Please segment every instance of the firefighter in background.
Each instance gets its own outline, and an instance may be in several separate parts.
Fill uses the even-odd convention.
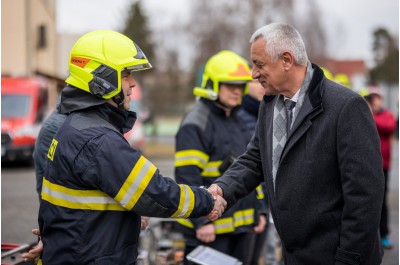
[[[114,31],[100,30],[83,35],[75,44],[70,52],[69,65],[70,75],[66,81],[68,89],[64,89],[61,99],[60,112],[68,115],[54,137],[47,155],[48,160],[42,187],[42,199],[39,212],[39,226],[43,244],[42,260],[44,264],[135,264],[138,253],[138,240],[141,223],[140,216],[169,217],[198,217],[208,215],[213,221],[222,213],[225,203],[220,197],[213,198],[206,189],[177,184],[169,178],[163,178],[157,168],[145,157],[127,143],[123,134],[131,129],[136,119],[136,113],[129,111],[130,95],[136,84],[131,72],[152,68],[149,61],[137,45],[127,37]],[[82,92],[105,99],[105,104],[91,106],[89,101],[82,101]],[[75,111],[69,111],[76,105],[87,106]]]
[[[383,108],[383,102],[384,98],[382,89],[374,84],[368,88],[361,91],[362,94],[368,103],[370,107],[377,129],[379,135],[382,158],[385,181],[385,189],[380,222],[380,234],[382,242],[382,246],[386,249],[391,249],[393,245],[389,237],[389,208],[387,204],[389,173],[391,165],[391,160],[392,146],[391,139],[394,133],[396,126],[396,121],[394,115],[387,109]]]
[[[340,73],[335,75],[333,80],[338,83],[350,89],[352,88],[351,83],[349,78],[346,74]]]
[[[331,72],[325,67],[320,67],[323,71],[326,78],[330,80],[334,80],[334,78]]]
[[[179,183],[198,186],[202,185],[209,186],[229,167],[233,160],[245,151],[250,138],[245,122],[237,116],[243,95],[246,90],[247,84],[252,79],[247,61],[233,52],[224,50],[211,57],[206,64],[201,87],[194,88],[194,93],[199,99],[194,107],[184,116],[176,136],[175,171],[175,180]],[[178,219],[178,229],[183,232],[186,241],[185,256],[199,245],[206,245],[235,257],[245,264],[249,264],[251,257],[251,242],[256,239],[252,229],[258,222],[255,217],[258,206],[255,190],[254,192],[236,204],[217,221],[211,222],[205,218]],[[185,257],[184,264],[191,264]]]

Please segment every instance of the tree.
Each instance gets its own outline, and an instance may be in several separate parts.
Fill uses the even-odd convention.
[[[151,63],[154,58],[154,46],[151,39],[151,32],[148,27],[147,22],[148,21],[147,17],[143,14],[142,9],[140,5],[140,0],[132,4],[130,9],[129,9],[127,18],[123,32],[123,34],[134,40],[136,44],[140,47]],[[141,79],[143,74],[146,74],[146,71],[142,72],[144,73],[138,72],[138,79]]]
[[[370,81],[374,83],[379,81],[384,82],[388,84],[398,84],[399,80],[399,51],[398,44],[395,39],[385,28],[379,28],[374,31],[373,52],[374,53],[375,67],[370,70]]]

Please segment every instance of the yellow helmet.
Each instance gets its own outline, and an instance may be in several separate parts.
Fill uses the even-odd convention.
[[[102,98],[107,99],[114,97],[121,92],[121,72],[124,70],[135,71],[153,68],[152,67],[145,55],[137,45],[130,39],[124,35],[114,31],[106,30],[98,30],[86,34],[79,38],[71,50],[69,58],[69,67],[70,75],[66,80],[67,83]]]
[[[215,100],[218,98],[219,90],[220,83],[226,83],[245,84],[244,94],[247,90],[247,84],[252,78],[250,69],[246,60],[238,55],[232,51],[227,50],[223,50],[213,56],[207,61],[202,79],[202,83],[201,87],[195,87],[193,91],[194,95],[206,98],[211,100]]]
[[[349,77],[346,74],[340,73],[336,75],[335,74],[334,81],[348,88],[351,88],[351,85]]]
[[[323,71],[326,78],[330,80],[333,80],[333,76],[331,72],[326,68],[324,67],[320,67]]]
[[[369,89],[367,86],[366,88],[360,89],[358,92],[359,95],[365,98],[366,97],[368,97],[370,93],[369,94]]]

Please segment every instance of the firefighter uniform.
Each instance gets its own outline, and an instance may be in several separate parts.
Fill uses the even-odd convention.
[[[189,185],[210,186],[221,174],[220,169],[222,164],[232,157],[237,157],[245,151],[250,138],[245,125],[236,115],[237,109],[234,109],[230,117],[226,117],[224,110],[216,106],[215,103],[207,99],[202,98],[193,109],[184,118],[176,137],[175,170],[175,178],[178,183],[184,183]],[[227,235],[238,235],[242,233],[252,233],[252,227],[256,224],[254,218],[258,203],[254,194],[245,197],[229,210],[223,214],[221,218],[213,222],[217,238],[212,244],[213,247],[222,251],[228,254],[232,254],[233,249],[223,249],[225,244],[218,245],[219,239],[235,241],[235,237],[227,237]],[[200,243],[196,238],[195,229],[210,222],[205,218],[191,218],[189,219],[178,219],[181,230],[184,234],[186,239],[186,243],[191,249]]]
[[[240,101],[237,101],[237,88],[243,89],[241,95],[246,94],[248,83],[252,79],[247,61],[232,51],[224,50],[211,57],[205,65],[201,87],[195,87],[192,92],[200,98],[193,109],[187,113],[183,119],[179,130],[176,136],[175,171],[175,178],[178,183],[209,186],[228,168],[235,158],[245,152],[250,136],[245,123],[238,117],[237,112],[240,107]],[[215,240],[206,245],[238,258],[246,265],[251,259],[250,250],[255,239],[253,228],[258,222],[257,208],[260,204],[256,197],[256,192],[253,192],[224,213],[221,218],[213,222],[213,226],[215,233]],[[185,236],[186,242],[185,254],[187,254],[198,245],[206,243],[197,238],[196,231],[203,226],[208,225],[210,222],[204,218],[191,218],[189,219],[178,219],[178,223]],[[224,92],[220,95],[220,90],[224,84]],[[200,235],[201,240],[208,240]],[[190,263],[186,258],[185,265]]]
[[[138,241],[141,223],[141,215],[145,216],[183,218],[205,216],[213,210],[214,200],[210,193],[202,188],[179,185],[169,178],[163,178],[157,168],[145,157],[131,147],[122,135],[131,129],[136,119],[136,113],[128,111],[130,91],[136,84],[130,72],[152,68],[141,49],[131,40],[120,33],[105,30],[91,32],[84,35],[77,41],[71,51],[69,63],[70,75],[66,81],[70,90],[63,91],[59,108],[61,113],[69,114],[54,136],[47,154],[47,163],[41,191],[42,199],[39,212],[39,224],[43,245],[42,260],[45,265],[135,264],[138,253]],[[90,97],[105,99],[100,105],[89,100],[83,100],[82,92]]]
[[[121,259],[127,264],[134,264],[137,256],[138,238],[140,230],[140,215],[166,217],[204,216],[212,210],[212,198],[206,190],[192,188],[186,185],[177,185],[171,179],[162,177],[156,167],[137,151],[131,148],[121,133],[126,121],[133,118],[131,114],[128,118],[121,110],[108,104],[104,104],[93,110],[84,112],[75,112],[69,115],[54,138],[48,153],[48,162],[47,175],[43,178],[42,201],[39,216],[39,222],[44,244],[43,264],[121,264]]]

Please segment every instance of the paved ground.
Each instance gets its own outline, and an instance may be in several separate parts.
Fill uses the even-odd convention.
[[[39,205],[35,188],[35,180],[33,168],[29,167],[9,166],[2,164],[1,181],[1,242],[28,243],[33,242],[37,239],[31,233],[31,229],[37,227],[37,213]],[[399,169],[398,142],[394,140],[394,153],[392,170],[390,173],[389,197],[390,217],[391,238],[394,244],[394,249],[385,251],[383,265],[392,265],[399,264]],[[171,138],[162,139],[161,144],[167,146],[167,150],[163,151],[154,147],[157,143],[157,139],[152,139],[150,148],[144,150],[152,161],[161,171],[163,175],[171,177],[173,174],[172,157],[173,147],[170,147],[174,140]]]

